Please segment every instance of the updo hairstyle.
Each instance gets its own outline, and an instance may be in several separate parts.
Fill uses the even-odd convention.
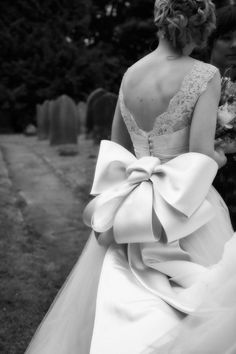
[[[208,38],[215,28],[216,19],[215,16],[215,6],[211,0],[156,0],[154,10],[154,22],[160,32],[161,31],[167,40],[170,41],[175,49],[182,52],[183,48],[188,44],[193,42],[199,47],[203,47],[206,45]]]

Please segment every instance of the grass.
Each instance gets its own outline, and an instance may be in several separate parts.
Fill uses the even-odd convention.
[[[65,238],[61,237],[52,239],[44,237],[25,224],[22,214],[19,211],[19,207],[23,210],[24,206],[19,203],[16,192],[12,186],[5,181],[0,174],[0,287],[0,316],[1,320],[0,333],[0,354],[19,354],[24,353],[27,346],[38,325],[44,316],[56,294],[64,282],[82,250],[89,231],[83,224],[81,220],[77,231],[69,231]],[[80,198],[83,204],[88,201],[88,186],[79,186],[74,192],[75,196]]]
[[[0,316],[1,320],[0,335],[0,353],[7,354],[18,354],[23,353],[36,328],[41,320],[72,267],[82,249],[83,244],[78,245],[78,247],[73,249],[64,246],[53,241],[42,239],[39,234],[34,234],[20,219],[16,217],[18,211],[14,204],[10,204],[1,207],[0,220],[0,260],[1,258],[0,283]]]

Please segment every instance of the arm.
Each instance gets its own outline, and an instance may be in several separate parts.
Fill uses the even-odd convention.
[[[198,152],[207,155],[215,160],[218,164],[220,169],[225,164],[227,160],[223,151],[220,147],[215,149],[215,135],[217,116],[217,112],[220,98],[221,88],[220,74],[217,72],[211,81],[210,81],[206,90],[200,97],[195,107],[190,132],[190,144],[189,148],[191,152]]]
[[[115,111],[112,125],[111,140],[121,145],[127,149],[127,150],[132,151],[132,142],[126,126],[123,119],[120,109],[120,104],[119,99],[118,99]]]

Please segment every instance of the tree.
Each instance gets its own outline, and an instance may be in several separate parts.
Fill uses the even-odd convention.
[[[151,46],[157,44],[156,37],[156,29],[153,22],[153,0],[138,0],[134,1],[116,0],[111,1],[107,0],[93,0],[92,7],[90,12],[91,16],[88,39],[88,47],[91,52],[95,52],[101,57],[100,66],[102,66],[102,71],[106,76],[104,79],[106,87],[111,90],[117,92],[119,87],[121,77],[125,70],[135,61],[146,54],[151,50]]]
[[[36,104],[41,103],[47,99],[53,99],[65,93],[77,101],[86,98],[89,93],[98,87],[103,87],[107,90],[117,93],[119,88],[121,78],[127,67],[150,50],[151,45],[155,39],[155,28],[153,24],[153,0],[138,0],[132,1],[116,0],[17,0],[13,2],[2,0],[0,4],[0,49],[1,53],[0,84],[0,116],[10,116],[15,130],[22,130],[29,122],[33,122]]]
[[[10,3],[5,0],[0,3],[0,47],[2,64],[0,70],[1,79],[0,92],[0,110],[11,112],[12,119],[16,130],[20,130],[31,120],[34,115],[36,104],[48,99],[54,98],[61,94],[66,93],[77,100],[83,98],[82,88],[86,85],[86,74],[84,77],[84,69],[86,65],[86,48],[84,44],[84,39],[89,23],[89,1],[85,0],[50,0],[16,0]]]

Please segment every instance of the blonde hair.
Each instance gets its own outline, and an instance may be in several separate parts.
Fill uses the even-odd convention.
[[[188,44],[194,42],[197,46],[202,47],[207,44],[207,39],[216,27],[215,6],[211,0],[156,0],[154,10],[154,22],[159,30],[161,30],[165,36],[172,44],[174,48],[180,51]]]

